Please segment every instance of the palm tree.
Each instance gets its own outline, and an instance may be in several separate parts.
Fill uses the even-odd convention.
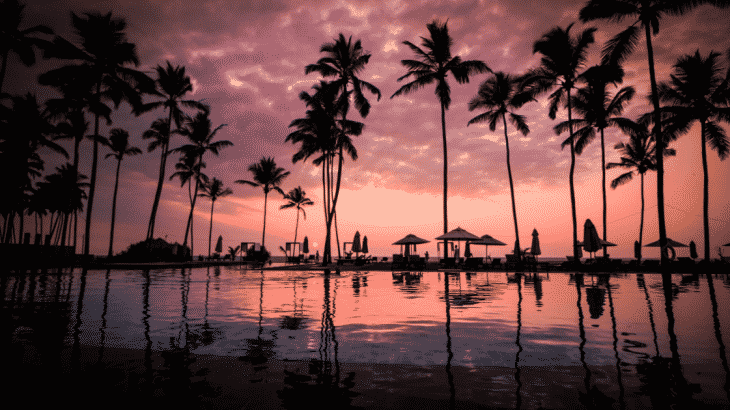
[[[75,31],[81,40],[81,48],[60,37],[55,38],[52,56],[80,61],[80,63],[64,66],[43,74],[38,78],[41,84],[59,87],[77,86],[87,90],[86,86],[91,85],[88,110],[94,114],[94,139],[91,175],[86,220],[84,243],[84,256],[88,256],[90,244],[92,215],[98,164],[99,120],[109,109],[101,107],[106,105],[103,101],[112,101],[117,109],[121,101],[128,101],[134,108],[141,105],[140,93],[150,91],[154,86],[152,80],[145,74],[127,66],[131,64],[138,67],[139,63],[135,45],[127,41],[125,32],[127,22],[122,18],[112,18],[112,12],[103,15],[96,13],[86,13],[84,18],[72,13],[71,17]]]
[[[575,162],[575,146],[573,138],[572,109],[572,102],[571,93],[574,88],[579,72],[585,63],[588,46],[594,42],[594,36],[595,28],[588,28],[576,37],[572,37],[570,33],[573,24],[569,24],[565,29],[558,27],[553,28],[534,43],[533,52],[542,54],[540,67],[529,72],[530,85],[536,93],[546,92],[557,86],[550,96],[549,118],[555,119],[558,109],[563,105],[567,106],[570,137],[571,161],[569,181],[573,229],[573,253],[575,260],[579,260],[577,241],[577,223],[574,182]]]
[[[658,221],[659,227],[660,245],[663,249],[667,244],[664,201],[664,170],[663,155],[658,154],[664,152],[665,142],[662,132],[660,107],[654,61],[654,55],[652,43],[652,34],[657,35],[659,31],[659,21],[665,15],[681,15],[694,7],[704,3],[722,7],[730,6],[730,2],[724,0],[589,0],[580,12],[580,19],[584,22],[602,19],[606,19],[610,21],[620,22],[626,18],[635,20],[627,29],[619,33],[609,41],[603,51],[603,61],[612,64],[621,64],[634,49],[638,42],[641,27],[645,32],[654,120],[654,127],[653,132],[656,145]],[[665,253],[661,252],[661,264],[667,263]]]
[[[644,177],[647,171],[653,171],[657,169],[655,151],[656,147],[653,139],[645,127],[643,132],[631,133],[628,143],[620,142],[613,147],[621,153],[620,163],[608,163],[605,169],[620,168],[629,170],[611,181],[611,188],[615,189],[619,186],[627,183],[632,180],[635,173],[639,174],[641,178],[641,213],[639,239],[639,246],[642,245],[643,237],[644,215],[645,204],[644,197]],[[676,154],[674,150],[665,148],[665,152],[664,156],[672,156]]]
[[[443,153],[443,182],[443,202],[444,234],[448,231],[447,208],[448,178],[446,174],[448,170],[445,113],[451,104],[450,87],[445,79],[450,72],[459,84],[468,83],[470,75],[492,71],[484,62],[477,60],[470,60],[462,61],[460,56],[452,56],[451,49],[453,42],[448,33],[447,22],[442,24],[435,20],[427,25],[430,38],[421,37],[423,49],[407,41],[402,42],[415,53],[418,60],[401,60],[401,63],[409,70],[406,74],[398,78],[398,81],[413,77],[412,81],[399,88],[391,97],[410,93],[429,84],[436,83],[435,92],[440,104],[441,110],[442,139]]]
[[[179,178],[181,183],[181,187],[188,183],[188,191],[191,208],[185,231],[183,247],[185,248],[187,245],[188,234],[192,232],[192,216],[197,196],[197,188],[201,185],[207,183],[208,177],[201,170],[207,166],[204,162],[200,161],[198,157],[187,153],[183,153],[175,165],[176,172],[171,175],[169,179]],[[193,239],[191,234],[191,255],[194,255],[192,243]],[[193,193],[192,184],[194,180],[196,188],[195,193]]]
[[[535,101],[531,92],[523,87],[523,79],[503,72],[498,72],[482,83],[476,96],[469,102],[469,111],[481,108],[487,111],[471,119],[468,124],[487,122],[491,131],[495,131],[497,122],[501,118],[503,125],[506,147],[506,158],[511,196],[516,242],[516,249],[521,249],[520,244],[514,191],[510,160],[510,153],[506,119],[508,115],[511,122],[522,135],[528,135],[530,131],[524,116],[512,112],[518,109],[528,102]]]
[[[352,142],[351,135],[357,136],[361,134],[364,126],[361,122],[343,119],[340,113],[344,108],[344,100],[336,98],[338,89],[323,81],[312,87],[316,91],[311,95],[304,91],[300,93],[299,98],[306,103],[308,108],[305,118],[294,119],[289,126],[297,129],[286,137],[286,141],[302,144],[299,150],[292,158],[293,163],[310,158],[313,155],[319,155],[312,161],[315,166],[322,165],[322,179],[324,204],[323,208],[326,225],[326,234],[323,261],[324,266],[331,262],[331,226],[334,214],[334,207],[337,202],[339,190],[335,190],[333,195],[334,176],[333,169],[335,155],[340,147],[355,161],[357,157],[357,151]]]
[[[158,65],[156,69],[158,77],[155,82],[156,88],[150,93],[162,99],[145,105],[140,108],[140,112],[147,112],[155,109],[167,107],[168,111],[167,126],[159,127],[156,131],[165,133],[166,138],[162,140],[162,154],[157,188],[148,227],[147,239],[153,239],[156,216],[161,196],[165,173],[167,155],[169,150],[169,143],[172,133],[172,129],[169,125],[174,121],[178,130],[188,117],[182,110],[182,106],[196,109],[205,113],[209,113],[209,108],[201,102],[183,99],[186,94],[193,91],[190,77],[186,75],[184,66],[173,67],[168,60],[166,67]]]
[[[115,128],[110,131],[110,141],[109,146],[112,152],[106,155],[105,158],[114,157],[118,161],[117,165],[113,198],[109,248],[107,257],[111,259],[113,252],[113,244],[115,224],[116,207],[120,169],[121,163],[125,155],[137,155],[143,153],[139,148],[129,145],[129,135],[126,130],[119,128]]]
[[[34,48],[43,48],[47,46],[48,42],[35,36],[38,34],[53,34],[52,30],[48,27],[43,25],[37,25],[27,29],[21,30],[20,26],[23,19],[23,11],[26,5],[21,3],[16,0],[4,0],[0,5],[0,43],[0,53],[2,60],[2,66],[0,69],[0,95],[2,91],[2,87],[7,70],[8,59],[10,51],[14,52],[25,66],[30,66],[34,64],[36,59]]]
[[[61,232],[61,246],[65,246],[67,226],[69,217],[73,212],[83,210],[83,200],[87,198],[86,189],[91,185],[84,181],[88,179],[85,175],[80,174],[74,169],[72,165],[68,163],[56,168],[55,173],[45,177],[45,181],[39,182],[37,194],[46,199],[46,203],[51,214],[57,211],[56,223],[54,224],[51,216],[51,236],[55,230],[54,226],[57,226],[60,220],[63,219],[63,226]]]
[[[679,134],[688,132],[692,124],[697,120],[701,126],[701,149],[703,173],[703,191],[704,255],[705,261],[710,261],[710,240],[708,208],[709,204],[709,187],[707,157],[707,144],[718,153],[722,161],[730,154],[730,141],[721,125],[722,122],[730,123],[729,91],[730,70],[724,70],[720,65],[720,53],[712,52],[704,59],[697,50],[694,54],[681,57],[674,66],[674,70],[669,83],[661,83],[658,87],[659,100],[673,105],[661,108],[669,114],[669,129],[676,129]]]
[[[222,181],[214,177],[203,185],[203,192],[197,195],[211,199],[211,215],[209,233],[209,237],[208,256],[210,259],[211,253],[212,227],[213,221],[214,204],[217,199],[231,195],[234,192],[229,188],[224,188]],[[232,253],[235,257],[235,252]]]
[[[630,119],[620,117],[626,104],[633,98],[635,91],[633,87],[623,87],[611,96],[606,87],[611,83],[617,84],[622,81],[624,73],[620,67],[605,65],[597,65],[588,68],[579,78],[586,82],[585,86],[578,89],[572,103],[575,110],[582,118],[573,119],[572,123],[577,129],[572,136],[576,154],[580,155],[588,144],[594,140],[596,135],[595,130],[600,131],[601,149],[602,189],[603,209],[603,240],[607,242],[607,210],[605,164],[605,144],[604,129],[614,126],[629,132],[635,132],[640,126]],[[559,134],[568,130],[568,122],[563,122],[555,126],[555,132]],[[562,143],[563,147],[570,144],[570,136]],[[603,246],[604,256],[608,249]]]
[[[295,229],[295,234],[294,241],[296,244],[297,238],[299,218],[299,213],[301,212],[306,220],[306,213],[302,206],[309,206],[314,205],[314,202],[310,199],[306,197],[306,192],[302,189],[300,185],[287,193],[283,198],[289,202],[279,207],[281,209],[296,208],[297,212],[297,219]]]
[[[200,112],[196,116],[185,121],[185,127],[179,132],[188,138],[189,143],[171,151],[174,152],[180,152],[184,155],[193,158],[199,163],[203,164],[203,156],[206,152],[210,152],[218,156],[221,149],[234,145],[229,140],[213,141],[218,131],[228,124],[223,124],[211,130],[212,126],[208,112]],[[194,192],[192,197],[191,208],[188,219],[186,232],[183,246],[187,245],[188,230],[192,234],[193,216],[193,212],[199,188],[199,182],[196,178]]]
[[[262,186],[265,196],[265,202],[263,226],[262,239],[262,248],[265,247],[265,237],[266,217],[268,193],[272,190],[284,195],[283,191],[279,186],[290,173],[283,168],[277,166],[273,157],[266,158],[262,157],[260,161],[249,166],[247,170],[253,174],[253,181],[243,180],[237,180],[233,182],[248,185],[255,187]]]

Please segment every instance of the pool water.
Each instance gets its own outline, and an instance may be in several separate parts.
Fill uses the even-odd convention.
[[[72,271],[3,276],[0,284],[3,294],[1,341],[12,382],[4,386],[29,407],[72,403],[81,408],[124,404],[148,407],[193,408],[519,408],[724,408],[730,407],[730,375],[726,342],[730,344],[730,281],[727,275],[679,275],[530,273],[358,272],[326,275],[315,271],[263,271],[229,267],[138,271]]]

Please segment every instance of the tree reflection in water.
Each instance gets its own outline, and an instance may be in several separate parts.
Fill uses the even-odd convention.
[[[520,355],[523,350],[520,340],[522,325],[522,285],[521,281],[522,273],[516,273],[513,280],[517,283],[518,291],[517,323],[516,344],[518,349],[515,358],[515,378],[517,386],[516,395],[516,409],[521,409],[522,405],[522,401],[521,392],[522,384],[520,376],[520,369],[519,365]]]
[[[725,381],[723,387],[725,391],[728,402],[730,402],[730,371],[726,354],[726,348],[722,336],[718,312],[718,306],[712,274],[707,273],[707,279],[712,307],[712,312],[714,329],[719,348],[719,353],[721,361],[725,374]],[[729,275],[723,275],[727,277]]]
[[[336,331],[333,319],[336,311],[336,280],[332,298],[330,298],[330,287],[331,275],[325,273],[323,278],[324,290],[324,297],[319,346],[319,359],[312,359],[308,361],[308,374],[302,374],[284,369],[284,388],[277,391],[277,395],[285,408],[291,409],[314,408],[340,409],[355,408],[352,404],[352,400],[360,394],[351,390],[355,387],[355,372],[351,372],[342,380],[340,372],[340,364],[338,358],[338,352],[339,348],[336,336]]]
[[[246,354],[240,357],[239,360],[251,363],[254,367],[255,373],[267,369],[266,364],[270,358],[274,356],[274,350],[276,333],[272,331],[272,339],[266,339],[262,338],[263,330],[262,322],[263,318],[263,301],[264,271],[260,271],[259,300],[258,333],[256,338],[247,338],[245,341],[247,348]],[[252,379],[251,382],[262,382],[262,378]]]

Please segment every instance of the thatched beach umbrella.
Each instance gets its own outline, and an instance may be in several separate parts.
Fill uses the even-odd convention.
[[[363,238],[362,247],[361,251],[365,254],[369,253],[368,243],[368,239],[366,235]]]
[[[676,257],[676,252],[674,252],[674,248],[683,247],[688,247],[688,245],[675,241],[669,238],[667,238],[667,252],[670,247],[675,255]],[[646,245],[643,246],[645,247],[660,247],[660,244],[658,240],[656,241]]]
[[[413,245],[413,249],[415,253],[417,243],[418,244],[422,244],[429,243],[430,241],[420,238],[412,234],[408,234],[408,235],[401,239],[393,243],[393,245],[401,245],[401,254],[404,254],[403,250],[403,246],[407,247],[406,248],[406,254],[410,254],[410,246]]]
[[[488,246],[490,245],[501,246],[506,246],[506,243],[500,241],[496,239],[489,235],[483,235],[479,240],[470,242],[471,245],[485,245],[485,252],[488,257]]]
[[[434,239],[446,241],[450,241],[463,242],[478,241],[480,238],[473,234],[459,227],[447,233],[437,237]],[[447,252],[445,248],[444,252],[446,258]]]

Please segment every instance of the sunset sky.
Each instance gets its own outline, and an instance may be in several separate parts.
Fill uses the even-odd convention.
[[[300,185],[317,205],[307,208],[307,220],[300,220],[299,241],[306,234],[322,254],[325,233],[320,169],[307,162],[291,163],[297,147],[285,141],[291,120],[305,116],[305,105],[297,97],[321,79],[316,74],[304,75],[304,67],[322,57],[319,47],[341,34],[359,41],[372,56],[361,77],[381,89],[381,101],[366,93],[373,107],[365,120],[350,110],[350,117],[365,122],[364,134],[354,139],[360,159],[346,162],[338,208],[340,241],[351,241],[356,230],[368,237],[371,253],[386,256],[399,250],[390,244],[409,233],[433,241],[418,250],[436,255],[435,237],[443,233],[440,108],[432,86],[391,100],[390,96],[403,84],[395,81],[407,71],[399,61],[415,57],[402,41],[420,44],[431,20],[447,21],[454,43],[452,54],[483,61],[493,70],[519,74],[539,63],[539,56],[532,53],[533,43],[551,28],[576,22],[573,34],[587,27],[598,27],[587,65],[598,63],[604,42],[632,22],[580,24],[577,14],[586,1],[540,2],[510,1],[293,1],[273,0],[197,2],[152,0],[144,1],[29,1],[23,28],[37,24],[49,25],[55,32],[78,44],[71,26],[70,13],[97,11],[128,19],[128,39],[136,43],[141,63],[140,68],[154,77],[154,67],[168,60],[174,65],[184,65],[195,86],[191,98],[210,104],[213,125],[228,124],[217,135],[236,144],[215,157],[208,153],[206,174],[221,179],[235,194],[216,202],[213,239],[222,234],[226,248],[242,241],[260,242],[264,202],[262,189],[232,183],[238,179],[252,179],[246,167],[266,156],[273,156],[278,165],[292,172],[282,185],[285,192]],[[461,86],[451,76],[452,104],[446,114],[449,172],[449,230],[459,226],[477,235],[489,234],[509,244],[515,243],[502,127],[491,133],[486,125],[466,125],[478,112],[469,112],[466,106],[488,74],[479,74]],[[556,136],[552,127],[568,115],[561,109],[555,121],[549,119],[545,96],[521,109],[532,132],[525,138],[510,127],[510,142],[521,243],[528,248],[533,228],[539,231],[543,256],[561,257],[570,254],[571,222],[568,183],[570,153],[559,146],[565,135]],[[702,255],[702,179],[699,126],[672,144],[678,155],[666,161],[665,188],[668,237],[686,243],[694,239]],[[703,6],[684,16],[664,18],[654,42],[658,81],[666,81],[677,58],[698,49],[704,57],[711,51],[721,52],[725,68],[730,47],[730,11]],[[158,177],[159,152],[126,158],[122,165],[114,252],[144,239]],[[609,251],[613,257],[631,257],[639,233],[640,185],[638,176],[630,183],[608,192],[608,240],[619,245]],[[590,217],[602,235],[600,145],[598,137],[576,161],[577,209],[581,241],[584,221]],[[721,162],[715,151],[709,151],[711,256],[717,257],[718,247],[730,241],[730,161]],[[189,205],[187,192],[177,180],[165,182],[155,235],[182,243]],[[100,160],[91,247],[92,254],[106,254],[116,160]],[[33,92],[42,100],[54,95],[52,90],[37,84],[37,75],[64,62],[49,60],[27,69],[11,54],[4,90],[13,94]],[[644,37],[627,63],[624,85],[633,85],[638,93],[624,116],[634,119],[649,109],[646,97],[650,85]],[[277,247],[294,238],[295,210],[278,210],[284,202],[276,193],[269,196],[266,243],[273,255],[282,255]],[[126,104],[114,113],[112,127],[102,126],[103,136],[114,126],[129,130],[132,144],[147,150],[141,135],[163,110],[134,118]],[[655,174],[647,174],[644,243],[658,239]],[[201,197],[195,211],[195,254],[206,254],[210,201]],[[615,130],[606,130],[607,163],[619,161],[614,145],[627,138]],[[90,175],[91,142],[82,142],[81,172]],[[63,161],[59,156],[45,152],[47,174]],[[512,252],[509,246],[489,249],[493,257]],[[168,162],[167,180],[177,159],[174,153]],[[624,171],[608,170],[607,183]],[[658,257],[658,251],[646,250],[645,257]],[[184,144],[178,135],[170,147]]]

